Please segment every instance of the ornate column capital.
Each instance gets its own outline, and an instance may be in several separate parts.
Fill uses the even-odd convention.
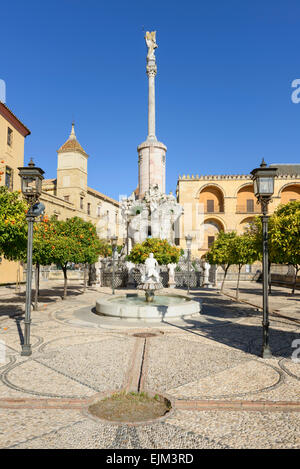
[[[149,78],[151,77],[155,77],[157,73],[157,65],[155,64],[147,64],[146,67],[146,72]]]

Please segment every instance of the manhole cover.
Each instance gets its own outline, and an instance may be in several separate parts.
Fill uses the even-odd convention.
[[[143,338],[154,337],[158,335],[154,333],[153,333],[136,333],[132,335],[135,337]]]

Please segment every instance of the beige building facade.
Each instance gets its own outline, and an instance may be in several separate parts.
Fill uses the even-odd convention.
[[[63,220],[77,216],[95,224],[99,238],[107,238],[119,234],[119,222],[118,218],[119,208],[119,202],[94,189],[88,187],[88,156],[79,143],[75,134],[73,123],[69,139],[58,149],[57,172],[57,178],[43,180],[42,193],[40,200],[45,206],[45,214],[49,217],[54,216],[58,219]],[[21,183],[18,168],[24,166],[24,139],[31,133],[4,104],[0,103],[0,168],[1,176],[0,185],[5,185],[12,191],[21,189]],[[23,270],[20,263],[10,262],[2,258],[0,264],[0,285],[14,283],[23,280]]]
[[[179,177],[177,184],[177,201],[184,207],[184,213],[179,223],[180,229],[179,238],[181,247],[186,248],[185,236],[190,233],[193,237],[192,255],[196,257],[203,257],[218,234],[221,230],[226,232],[235,231],[240,234],[256,215],[261,213],[260,207],[257,203],[253,190],[253,185],[250,175],[210,175],[204,176],[184,175]],[[273,199],[269,206],[269,212],[273,213],[278,206],[293,200],[300,200],[300,164],[290,165],[270,165],[278,167],[278,176],[275,180],[275,189]]]
[[[10,191],[21,190],[20,179],[18,175],[18,167],[23,166],[24,158],[24,145],[26,137],[30,135],[30,131],[15,115],[4,103],[0,102],[0,186],[6,185]],[[23,272],[19,262],[10,262],[3,258],[2,257],[0,264],[0,283],[13,283],[22,278]]]

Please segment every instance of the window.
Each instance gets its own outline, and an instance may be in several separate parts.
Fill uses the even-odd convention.
[[[207,212],[210,213],[214,212],[214,200],[207,200]]]
[[[254,200],[250,199],[248,199],[247,202],[247,212],[253,213],[254,211]]]
[[[97,217],[100,217],[101,215],[101,207],[99,204],[97,207]]]
[[[13,172],[11,168],[7,166],[6,165],[5,172],[5,186],[10,189],[12,189],[13,185]]]
[[[80,209],[83,210],[83,197],[80,197]]]
[[[69,195],[65,195],[64,198],[65,201],[69,202]]]
[[[89,203],[87,203],[87,212],[89,216],[91,212],[91,204]]]
[[[215,238],[214,236],[208,236],[208,248],[210,248],[214,242]]]
[[[12,146],[13,132],[13,130],[12,129],[8,127],[7,132],[7,145]]]

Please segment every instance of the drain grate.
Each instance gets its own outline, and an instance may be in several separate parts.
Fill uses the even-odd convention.
[[[135,337],[144,338],[154,337],[158,335],[154,333],[136,333],[132,335]]]

